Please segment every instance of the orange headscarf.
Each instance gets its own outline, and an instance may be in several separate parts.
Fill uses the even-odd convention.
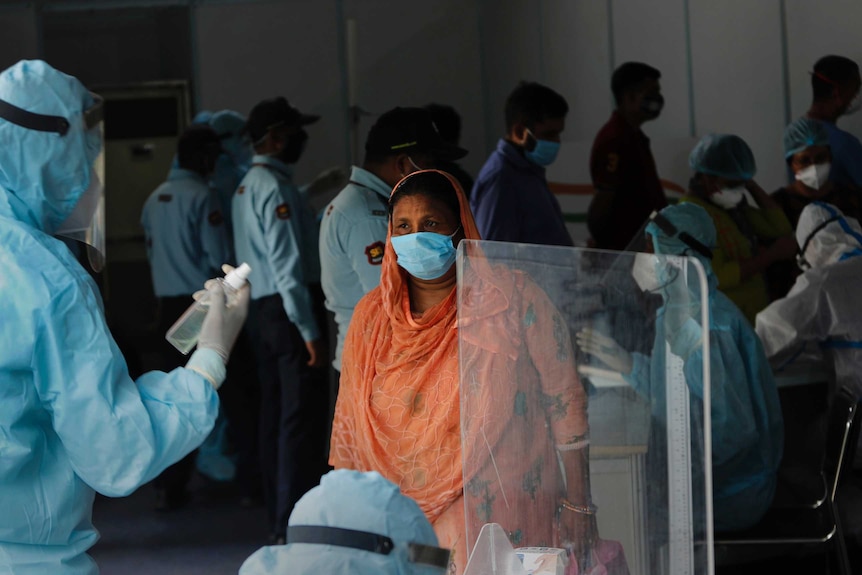
[[[377,471],[400,486],[403,493],[415,499],[432,522],[460,495],[463,486],[460,441],[459,380],[456,291],[416,319],[411,312],[408,289],[408,273],[399,267],[391,242],[392,224],[390,220],[380,286],[365,296],[356,307],[345,342],[340,388],[333,427],[330,463],[334,466]],[[440,173],[450,181],[459,199],[461,224],[466,239],[481,239],[466,197],[456,179],[443,171],[425,170],[406,176],[395,188],[407,179],[426,172]]]

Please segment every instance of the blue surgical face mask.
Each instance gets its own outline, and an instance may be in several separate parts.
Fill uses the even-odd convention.
[[[544,167],[548,166],[554,162],[560,149],[561,143],[547,140],[542,140],[535,137],[528,128],[527,133],[535,140],[536,144],[533,150],[524,150],[526,158],[533,163],[539,166]]]
[[[391,242],[397,258],[398,264],[412,276],[424,280],[433,280],[441,277],[450,269],[456,259],[456,250],[453,242],[453,238],[460,228],[451,235],[446,235],[429,232],[420,232],[399,236],[392,235]]]

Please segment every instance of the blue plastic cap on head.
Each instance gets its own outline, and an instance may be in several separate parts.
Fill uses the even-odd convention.
[[[690,153],[689,164],[693,171],[734,180],[751,180],[757,171],[755,159],[752,151],[745,141],[738,136],[726,134],[709,134],[701,139]]]
[[[828,132],[824,125],[819,121],[806,117],[802,117],[794,121],[787,126],[784,131],[783,141],[785,154],[785,159],[789,158],[795,154],[811,146],[829,146],[829,137]]]

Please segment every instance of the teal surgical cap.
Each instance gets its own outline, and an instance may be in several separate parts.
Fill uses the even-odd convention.
[[[783,140],[786,160],[795,154],[811,146],[829,146],[829,141],[828,132],[821,122],[810,118],[802,117],[789,124],[785,129]]]
[[[705,209],[691,202],[683,202],[665,208],[659,213],[676,228],[676,234],[670,237],[656,222],[652,221],[648,224],[645,231],[652,237],[655,253],[662,255],[685,255],[696,257],[706,264],[710,260],[687,244],[684,238],[686,234],[707,248],[712,249],[716,246],[717,240],[716,228],[711,217]]]
[[[693,171],[734,180],[751,180],[757,171],[754,156],[750,148],[743,139],[735,135],[719,134],[711,134],[702,138],[693,149],[689,157],[689,165]]]

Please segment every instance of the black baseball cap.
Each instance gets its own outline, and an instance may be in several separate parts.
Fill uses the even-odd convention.
[[[285,97],[277,97],[271,99],[263,100],[253,107],[249,115],[244,131],[249,134],[252,142],[256,142],[263,138],[270,129],[283,126],[292,127],[299,127],[315,123],[320,119],[320,115],[311,115],[303,114],[297,109],[291,106]]]
[[[393,154],[417,152],[432,154],[437,160],[454,161],[464,157],[468,152],[464,149],[444,141],[432,120],[429,112],[422,108],[406,108],[398,107],[381,115],[370,129],[365,145],[366,152],[378,154]]]

